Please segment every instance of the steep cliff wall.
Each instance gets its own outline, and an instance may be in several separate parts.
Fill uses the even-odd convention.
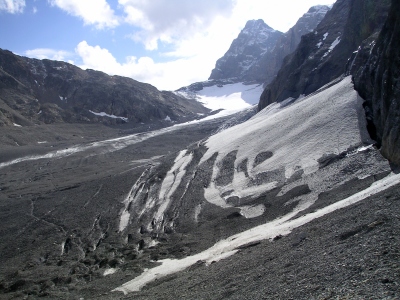
[[[301,41],[295,52],[285,58],[283,65],[276,78],[265,89],[260,99],[259,110],[274,102],[279,102],[291,97],[296,98],[303,94],[308,95],[343,74],[348,60],[363,41],[382,28],[383,23],[385,22],[390,5],[390,1],[386,0],[377,2],[372,0],[338,0],[313,32],[303,36]]]
[[[381,151],[383,155],[396,165],[400,165],[400,2],[397,0],[392,0],[392,4],[388,18],[380,33],[376,42],[372,40],[366,41],[356,54],[353,61],[353,65],[350,68],[356,89],[359,93],[366,101],[365,106],[370,126],[370,132],[381,146]]]
[[[178,96],[171,92],[159,91],[153,86],[129,78],[118,76],[110,76],[102,72],[91,70],[83,70],[73,65],[58,61],[32,59],[15,55],[12,52],[0,49],[0,126],[16,123],[24,126],[28,125],[45,123],[80,122],[101,122],[107,124],[124,124],[128,121],[132,126],[143,123],[170,122],[164,120],[185,121],[199,117],[197,113],[205,113],[209,111],[196,101],[192,101]]]

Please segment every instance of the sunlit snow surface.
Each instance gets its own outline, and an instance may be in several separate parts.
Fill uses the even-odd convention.
[[[335,211],[349,206],[387,189],[400,183],[400,174],[390,174],[389,176],[372,184],[370,187],[347,198],[316,211],[295,219],[291,219],[299,212],[295,211],[288,214],[283,217],[235,235],[220,241],[210,248],[198,254],[181,259],[171,259],[159,260],[162,264],[156,267],[147,270],[139,276],[117,288],[112,291],[121,291],[125,294],[131,292],[138,291],[148,283],[168,275],[184,270],[199,261],[204,261],[208,264],[228,257],[236,253],[240,246],[266,239],[272,239],[279,235],[287,235],[294,229]]]
[[[202,90],[190,95],[184,92],[177,92],[181,95],[190,98],[194,98],[205,106],[213,111],[222,110],[214,115],[208,117],[208,119],[230,115],[247,108],[249,108],[257,104],[263,91],[262,85],[258,84],[247,85],[242,83],[234,83],[236,84],[216,85],[205,87]]]
[[[199,97],[199,101],[205,106],[213,110],[223,109],[228,110],[240,110],[256,104],[258,104],[261,94],[263,90],[262,85],[256,84],[250,85],[246,85],[242,83],[236,83],[234,84],[229,84],[221,86],[214,85],[210,87],[206,87],[197,93]]]
[[[65,157],[77,153],[82,152],[96,148],[102,149],[102,153],[117,151],[126,147],[156,136],[181,129],[183,127],[227,116],[250,107],[254,104],[257,104],[262,91],[262,85],[245,85],[241,83],[229,84],[222,87],[213,86],[205,88],[197,94],[197,99],[207,107],[213,110],[223,110],[217,113],[198,120],[196,120],[149,132],[130,135],[114,139],[106,140],[83,145],[79,145],[61,150],[53,151],[43,155],[35,155],[22,157],[9,161],[0,163],[0,169],[4,167],[25,161],[37,160],[41,159]],[[114,118],[118,118],[127,121],[125,117],[120,117],[103,113],[97,113],[90,111],[94,114]],[[13,126],[20,126],[17,123]],[[165,120],[168,120],[168,116]],[[184,95],[184,93],[179,93]]]
[[[397,184],[400,183],[400,175],[393,174],[375,183],[368,188],[340,201],[293,220],[298,213],[311,205],[318,198],[318,194],[325,188],[322,179],[313,178],[323,176],[327,177],[336,176],[325,169],[319,170],[318,160],[325,155],[336,154],[355,148],[354,153],[365,150],[372,141],[367,137],[365,120],[363,116],[362,102],[353,88],[350,76],[331,87],[294,102],[290,100],[282,103],[274,103],[246,122],[227,129],[209,138],[204,144],[208,149],[199,162],[199,167],[216,154],[210,184],[204,188],[204,196],[207,201],[223,208],[230,207],[226,197],[236,196],[240,199],[247,197],[256,197],[277,186],[277,182],[272,179],[255,185],[253,179],[259,174],[281,170],[283,177],[289,178],[296,172],[301,171],[304,177],[312,177],[308,184],[312,192],[291,212],[277,219],[222,240],[203,252],[178,260],[167,259],[161,261],[161,265],[145,271],[144,273],[114,290],[126,293],[139,290],[148,283],[156,279],[185,269],[200,260],[208,263],[225,258],[237,252],[240,246],[264,239],[271,239],[278,235],[286,235],[296,228],[336,210],[346,207]],[[162,183],[162,195],[168,195],[168,189],[173,189],[185,175],[185,167],[190,157],[183,150],[175,160],[170,172],[174,175],[175,181],[168,178]],[[218,184],[217,178],[223,165],[223,160],[231,153],[235,153],[233,178],[228,183]],[[264,206],[235,206],[241,209],[241,214],[246,217],[253,217],[264,213]],[[263,161],[255,163],[257,155],[267,151],[271,154]],[[283,187],[278,195],[286,194],[293,186],[289,184]],[[202,206],[196,208],[194,217],[197,219]],[[247,166],[247,175],[243,170],[243,163]]]
[[[89,112],[95,115],[99,116],[112,118],[116,119],[120,119],[126,122],[128,121],[128,118],[124,117],[117,116],[108,114],[104,112],[97,113],[91,110],[89,110]]]
[[[360,132],[358,115],[362,110],[362,104],[353,88],[350,76],[336,85],[313,96],[303,98],[287,106],[283,103],[275,103],[267,107],[247,122],[228,129],[209,138],[206,143],[208,150],[201,159],[200,164],[208,160],[217,152],[218,156],[214,164],[214,168],[210,186],[205,189],[205,197],[209,202],[226,208],[226,200],[223,196],[230,190],[229,197],[236,196],[242,198],[250,195],[255,197],[276,186],[274,181],[261,185],[252,185],[251,181],[259,174],[283,168],[286,178],[290,178],[297,170],[303,170],[305,174],[309,174],[318,169],[318,159],[325,154],[338,154],[350,147],[360,146],[363,142]],[[233,182],[224,186],[217,186],[215,180],[219,172],[219,168],[225,155],[237,149]],[[260,164],[254,165],[256,155],[266,151],[272,152],[272,156]],[[246,161],[248,176],[244,176],[244,172],[240,171],[239,165]],[[366,130],[361,128],[361,132]]]

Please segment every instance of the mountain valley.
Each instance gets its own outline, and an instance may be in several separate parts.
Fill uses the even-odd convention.
[[[217,61],[208,81],[194,83],[175,91],[158,91],[155,87],[127,78],[79,68],[64,62],[26,58],[0,49],[0,299],[398,299],[400,295],[400,167],[399,48],[398,42],[400,6],[397,1],[337,0],[332,7],[314,6],[286,34],[276,31],[260,20],[249,21],[224,56]]]

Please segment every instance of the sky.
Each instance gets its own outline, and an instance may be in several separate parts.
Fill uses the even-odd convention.
[[[262,19],[274,29],[285,32],[313,5],[322,4],[332,4],[336,0],[144,0],[0,0],[0,48],[9,50],[16,54],[33,58],[59,60],[68,62],[84,69],[88,68],[102,71],[112,75],[127,76],[139,81],[149,83],[163,90],[174,90],[192,83],[207,80],[218,58],[222,57],[248,20]]]

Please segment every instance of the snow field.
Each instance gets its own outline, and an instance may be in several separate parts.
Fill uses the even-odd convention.
[[[108,114],[104,112],[97,113],[91,110],[89,110],[89,112],[95,115],[99,116],[112,118],[116,119],[120,119],[126,122],[128,121],[128,118],[124,117],[117,116]]]
[[[161,203],[154,217],[156,224],[161,224],[163,219],[164,213],[168,207],[171,201],[171,197],[180,184],[182,179],[186,172],[186,168],[191,161],[193,157],[192,153],[187,154],[187,150],[182,150],[174,161],[174,165],[168,172],[162,183],[159,195],[159,200]]]
[[[135,134],[118,138],[96,142],[85,145],[80,145],[62,150],[53,151],[43,155],[27,156],[15,159],[11,161],[0,163],[0,169],[4,167],[25,161],[53,158],[58,158],[68,156],[72,154],[89,150],[96,148],[103,148],[103,153],[116,151],[145,140],[165,133],[181,129],[183,127],[227,116],[242,110],[248,108],[257,103],[262,92],[262,86],[258,85],[245,85],[241,83],[222,86],[222,88],[216,86],[205,88],[199,94],[206,107],[213,109],[222,109],[222,111],[216,114],[208,116],[199,120],[190,121],[185,123],[178,124],[162,129],[144,133]],[[119,118],[128,122],[127,118],[109,115],[103,112],[97,113],[90,111],[92,114],[114,118]],[[171,119],[167,116],[165,120]],[[14,124],[19,127],[22,125]]]
[[[210,137],[205,143],[208,149],[202,158],[199,164],[205,163],[214,153],[219,153],[214,165],[211,185],[205,189],[205,194],[206,201],[226,208],[226,197],[220,196],[229,190],[233,190],[229,197],[235,195],[241,197],[252,195],[256,196],[275,187],[277,183],[273,181],[259,186],[250,184],[251,178],[255,178],[258,174],[283,168],[286,178],[290,178],[297,170],[303,170],[305,174],[310,174],[319,169],[318,159],[325,154],[338,154],[351,147],[361,145],[363,141],[360,132],[359,124],[358,116],[362,106],[352,86],[350,76],[335,85],[315,95],[303,98],[291,104],[283,103],[275,103],[270,105],[247,122],[237,125]],[[215,184],[216,177],[219,172],[222,161],[227,154],[236,150],[237,153],[234,165],[234,179],[229,185],[221,187]],[[257,155],[264,151],[271,151],[274,155],[258,165],[253,163]],[[239,166],[246,158],[249,177],[244,176],[243,172],[239,171]]]
[[[113,290],[114,292],[119,291],[125,294],[130,292],[139,291],[147,284],[159,278],[184,270],[199,261],[204,261],[208,264],[228,257],[236,253],[240,246],[266,239],[272,239],[279,235],[288,235],[292,230],[337,210],[345,208],[349,206],[396,185],[400,183],[400,174],[392,174],[374,183],[369,187],[347,198],[318,210],[295,219],[291,219],[300,212],[296,210],[282,217],[230,237],[220,241],[210,248],[198,254],[181,259],[167,259],[159,261],[161,265],[147,270],[139,276],[128,282]]]

